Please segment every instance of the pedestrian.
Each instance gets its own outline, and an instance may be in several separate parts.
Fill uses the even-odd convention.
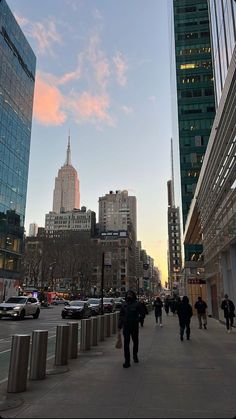
[[[191,318],[193,314],[192,307],[189,303],[189,300],[187,296],[183,296],[182,301],[179,302],[177,309],[177,314],[179,319],[180,333],[180,340],[183,341],[184,333],[186,329],[186,334],[187,340],[190,340],[190,331],[191,333],[190,326]]]
[[[159,324],[161,328],[162,326],[162,311],[163,303],[160,297],[158,296],[157,296],[154,302],[154,312],[157,325],[159,320]]]
[[[125,361],[123,365],[124,368],[128,368],[131,366],[130,361],[130,338],[132,338],[133,344],[133,361],[138,364],[139,360],[138,358],[139,338],[139,323],[140,315],[142,315],[143,311],[141,304],[137,299],[134,291],[130,290],[126,292],[125,301],[122,305],[120,309],[118,325],[118,332],[120,333],[121,329],[123,329],[124,343],[124,355]]]
[[[147,307],[145,302],[143,298],[140,301],[142,313],[140,315],[139,321],[142,328],[144,325],[144,320],[146,316],[148,313]]]
[[[203,323],[204,329],[207,329],[207,314],[206,316],[207,305],[205,301],[204,300],[203,301],[201,296],[199,296],[197,301],[195,303],[194,307],[197,311],[197,315],[199,323],[199,329],[202,329],[202,325]]]
[[[168,297],[166,297],[164,304],[165,311],[167,316],[169,315],[169,310],[170,306]]]
[[[224,316],[226,320],[226,327],[229,334],[232,330],[233,325],[234,321],[235,313],[235,307],[234,303],[230,300],[227,294],[225,294],[224,299],[222,302],[221,307],[222,310],[224,310]]]

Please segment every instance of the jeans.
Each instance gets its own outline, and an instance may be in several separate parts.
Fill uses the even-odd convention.
[[[198,313],[197,315],[199,323],[199,327],[202,328],[202,322],[205,327],[207,324],[207,318],[206,313]],[[203,323],[202,321],[203,319]]]
[[[130,337],[132,338],[133,344],[133,357],[136,357],[138,353],[139,341],[139,323],[132,328],[132,329],[128,327],[124,327],[123,331],[124,341],[124,353],[125,361],[128,363],[130,363]]]
[[[155,316],[156,318],[156,323],[158,323],[158,319],[159,319],[159,323],[162,324],[162,315],[157,315]]]
[[[183,338],[185,329],[186,329],[186,336],[188,340],[190,337],[190,320],[182,320],[179,322],[180,326],[180,337]]]
[[[232,316],[227,316],[226,319],[226,326],[228,331],[230,328],[231,327],[232,328],[234,321],[234,317]]]

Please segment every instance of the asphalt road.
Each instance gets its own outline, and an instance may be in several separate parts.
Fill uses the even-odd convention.
[[[0,384],[8,380],[8,374],[10,358],[12,337],[15,334],[32,334],[32,330],[48,330],[48,345],[47,358],[48,360],[54,357],[55,350],[56,332],[56,328],[58,324],[65,324],[70,320],[68,319],[63,320],[61,317],[61,313],[63,306],[53,306],[49,308],[41,308],[40,315],[38,319],[34,319],[31,317],[26,318],[22,321],[18,320],[7,319],[7,318],[0,320]]]

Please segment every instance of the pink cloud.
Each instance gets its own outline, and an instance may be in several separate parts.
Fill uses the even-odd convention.
[[[121,52],[117,52],[117,53],[113,58],[113,62],[115,66],[117,81],[121,86],[125,86],[127,82],[127,75],[126,75],[128,68],[128,66]]]
[[[37,121],[45,125],[60,125],[64,123],[67,118],[66,114],[62,110],[64,99],[58,88],[50,84],[43,80],[39,73],[36,78],[35,88],[34,103],[34,115]]]
[[[77,121],[85,121],[83,122],[89,121],[95,124],[99,122],[105,122],[110,125],[114,125],[114,122],[110,116],[108,111],[110,104],[109,98],[107,95],[101,96],[94,96],[87,92],[83,92],[79,97],[74,94],[68,99],[67,104],[67,109],[71,109]]]
[[[44,54],[47,52],[53,53],[52,48],[51,50],[51,45],[55,43],[62,44],[62,41],[60,36],[56,28],[55,22],[51,20],[46,21],[42,23],[43,22],[37,22],[33,24],[30,33],[31,31],[31,36],[36,40],[38,47],[38,51],[40,54]]]

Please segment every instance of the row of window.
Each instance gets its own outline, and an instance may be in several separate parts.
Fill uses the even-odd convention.
[[[190,137],[185,137],[181,139],[181,146],[188,147],[201,147],[206,146],[208,142],[209,136],[205,136],[197,135],[196,136]]]
[[[204,113],[211,113],[215,112],[215,107],[213,106],[208,106],[192,105],[192,106],[188,108],[186,107],[181,107],[180,110],[181,115],[199,114]]]
[[[176,11],[178,14],[189,13],[198,12],[207,11],[208,9],[206,4],[204,3],[193,6],[178,7],[177,6]]]
[[[185,27],[192,26],[203,25],[207,25],[209,24],[209,20],[208,19],[200,20],[198,19],[200,18],[195,18],[195,19],[180,21],[178,21],[177,26],[178,27]]]
[[[210,60],[205,61],[199,60],[194,62],[188,63],[178,64],[177,69],[184,70],[192,70],[198,68],[212,69],[212,61]]]
[[[207,118],[209,119],[205,119],[187,120],[180,120],[179,123],[179,128],[180,132],[183,131],[190,131],[207,130],[211,130],[213,122],[213,118]]]
[[[211,52],[211,48],[209,47],[196,47],[194,48],[189,48],[181,49],[177,48],[176,50],[176,54],[180,56],[185,56],[201,54],[209,54]]]
[[[191,75],[180,77],[178,77],[178,83],[183,84],[193,84],[198,83],[213,82],[214,80],[214,78],[212,74],[206,74],[202,75]]]
[[[206,88],[204,89],[182,89],[178,91],[178,98],[187,98],[204,97],[214,96],[214,89],[212,88]]]
[[[206,38],[210,38],[210,33],[209,31],[206,31],[202,32],[188,32],[182,33],[177,35],[177,40],[180,41],[186,41],[195,39]]]
[[[20,270],[20,261],[19,257],[16,256],[8,253],[2,252],[0,252],[0,269],[4,269],[5,270],[19,272]]]

